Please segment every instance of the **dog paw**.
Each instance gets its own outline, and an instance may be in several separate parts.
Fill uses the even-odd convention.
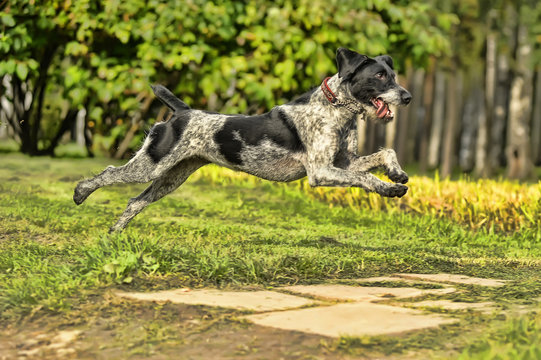
[[[392,169],[387,172],[387,176],[388,176],[390,180],[396,183],[404,184],[408,182],[409,178],[407,174],[407,173],[400,169]]]
[[[92,191],[88,191],[88,189],[85,190],[84,185],[81,184],[83,183],[79,183],[76,187],[74,191],[73,199],[76,205],[79,205],[85,201],[87,197],[91,194]]]
[[[76,188],[74,192],[73,199],[76,205],[80,205],[85,199],[85,198],[77,188]]]
[[[381,195],[387,197],[402,197],[407,193],[408,189],[408,187],[404,185],[400,184],[390,184]]]

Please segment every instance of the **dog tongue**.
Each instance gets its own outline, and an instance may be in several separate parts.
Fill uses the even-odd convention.
[[[389,110],[387,105],[384,101],[380,101],[379,107],[378,108],[376,112],[378,118],[382,118],[385,117],[388,111]]]

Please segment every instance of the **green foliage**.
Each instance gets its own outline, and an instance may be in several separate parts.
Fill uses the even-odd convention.
[[[140,100],[151,95],[149,83],[165,83],[191,105],[227,112],[260,112],[287,100],[319,83],[323,77],[336,71],[333,52],[342,45],[373,56],[388,52],[396,57],[399,68],[408,60],[422,65],[430,55],[444,55],[450,52],[446,31],[458,21],[455,15],[439,11],[424,1],[393,2],[389,0],[337,1],[319,0],[275,1],[262,0],[245,2],[191,0],[149,1],[98,1],[94,0],[66,1],[53,0],[43,1],[13,0],[6,5],[0,20],[0,75],[9,74],[34,86],[33,94],[37,96],[36,81],[46,71],[49,76],[46,92],[58,87],[71,108],[86,107],[91,119],[90,125],[96,133],[107,134],[121,120],[132,118],[139,109]],[[50,68],[40,68],[45,56],[54,57]],[[61,108],[66,105],[49,99],[49,106]],[[44,119],[53,123],[59,120]]]
[[[111,162],[101,159],[55,160],[17,155],[4,155],[0,164],[0,315],[0,322],[9,328],[28,327],[27,321],[39,321],[40,329],[52,319],[63,319],[57,327],[73,324],[90,334],[98,319],[105,316],[113,323],[136,320],[147,321],[164,315],[162,305],[150,304],[151,314],[145,317],[132,306],[148,306],[124,301],[111,295],[111,289],[140,290],[190,286],[235,287],[246,285],[251,289],[292,283],[349,282],[355,278],[403,272],[437,273],[446,272],[512,280],[505,287],[486,289],[474,286],[459,286],[460,291],[443,297],[457,301],[492,301],[499,308],[532,306],[540,295],[540,247],[524,241],[524,235],[517,232],[507,234],[476,232],[443,218],[336,205],[309,197],[298,184],[276,184],[211,166],[202,168],[177,192],[152,205],[136,218],[124,233],[108,235],[107,228],[123,209],[129,196],[144,190],[141,185],[124,185],[100,189],[79,208],[71,200],[73,187],[83,174],[95,173]],[[457,311],[459,323],[448,327],[394,337],[341,338],[334,343],[321,345],[329,351],[349,352],[363,356],[375,351],[378,357],[423,351],[443,352],[446,359],[456,356],[466,359],[535,359],[539,356],[540,325],[538,315],[526,315],[502,321],[501,316]],[[127,326],[123,332],[130,341],[121,341],[114,353],[129,348],[136,326]],[[170,326],[175,316],[164,317],[164,325]],[[178,311],[191,313],[194,308],[175,307]],[[220,324],[219,332],[231,327],[229,322]],[[378,286],[396,286],[405,284],[384,282]],[[159,325],[148,330],[159,337]],[[111,318],[113,311],[119,311],[119,319]],[[107,336],[114,330],[107,327]]]
[[[533,360],[541,358],[541,315],[533,313],[519,318],[506,321],[504,325],[497,329],[486,334],[483,338],[469,344],[458,359],[461,360],[514,360],[518,359],[525,360]]]
[[[187,286],[199,285],[226,286],[232,284],[251,284],[270,285],[319,282],[325,279],[347,279],[400,272],[453,272],[485,277],[500,277],[520,281],[516,285],[494,295],[489,299],[531,299],[539,296],[539,245],[533,240],[527,241],[521,231],[507,234],[475,232],[442,218],[371,209],[334,206],[327,202],[312,199],[296,184],[284,186],[209,166],[200,170],[177,192],[154,204],[134,220],[123,234],[106,235],[107,229],[124,208],[129,197],[143,190],[142,186],[109,187],[96,192],[83,206],[75,207],[71,198],[74,186],[83,174],[97,172],[107,164],[102,160],[51,160],[5,155],[1,164],[0,181],[0,221],[2,225],[0,248],[0,310],[26,314],[37,306],[56,311],[69,308],[69,299],[80,291],[118,285],[139,287],[147,283],[160,287],[164,280],[173,278]]]

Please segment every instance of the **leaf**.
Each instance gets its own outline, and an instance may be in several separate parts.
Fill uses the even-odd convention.
[[[124,44],[128,43],[130,36],[130,32],[126,30],[122,29],[119,29],[115,31],[115,33],[116,37]]]
[[[15,70],[16,64],[14,60],[7,60],[9,61],[1,62],[0,63],[0,73],[1,75],[8,74],[13,74]]]
[[[80,43],[76,41],[72,41],[67,44],[66,47],[65,51],[66,55],[84,55],[88,53],[88,46],[84,44]]]
[[[22,80],[26,80],[29,70],[26,64],[24,63],[17,63],[16,68],[16,73],[19,79]]]
[[[3,24],[8,27],[14,27],[16,23],[15,24],[15,20],[11,14],[2,14],[0,19]]]
[[[104,265],[102,269],[103,269],[103,271],[110,274],[114,274],[116,271],[116,270],[118,264],[114,263],[116,262],[111,262]]]

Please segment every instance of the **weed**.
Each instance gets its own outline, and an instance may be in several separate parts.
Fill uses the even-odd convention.
[[[460,360],[471,360],[475,359],[492,360],[513,360],[517,359],[532,360],[541,359],[541,315],[534,313],[510,319],[499,325],[495,328],[492,328],[480,339],[475,340],[465,348],[458,358]]]
[[[0,322],[11,324],[36,312],[67,313],[89,294],[99,294],[110,286],[130,289],[165,288],[172,286],[269,286],[337,280],[344,281],[399,272],[453,273],[513,280],[506,287],[493,289],[462,285],[459,292],[446,298],[463,301],[493,300],[501,307],[531,304],[540,296],[541,258],[539,211],[540,186],[499,181],[470,182],[464,179],[456,181],[411,177],[411,190],[403,200],[384,199],[357,189],[311,189],[304,180],[288,184],[277,184],[212,166],[201,169],[177,192],[150,206],[121,234],[106,234],[107,229],[124,208],[128,198],[142,191],[145,185],[113,186],[96,192],[83,206],[75,207],[71,198],[76,180],[105,168],[109,160],[56,160],[7,155],[2,158],[0,183]],[[508,330],[495,330],[477,342],[465,341],[464,359],[477,358],[483,354],[499,353],[526,357],[538,354],[539,348],[526,345],[533,340],[539,343],[539,323],[529,319],[508,324]],[[380,349],[383,353],[435,347],[446,335],[458,333],[459,328],[449,326],[439,332],[428,332],[401,340],[383,337],[346,339],[328,346],[336,351],[360,348]],[[141,339],[153,339],[157,342],[168,341],[169,332],[160,332],[160,322],[139,329],[141,337],[134,337],[132,350],[140,354],[148,351]],[[516,354],[505,345],[516,336],[522,339]],[[482,319],[474,316],[475,326],[485,326]]]

